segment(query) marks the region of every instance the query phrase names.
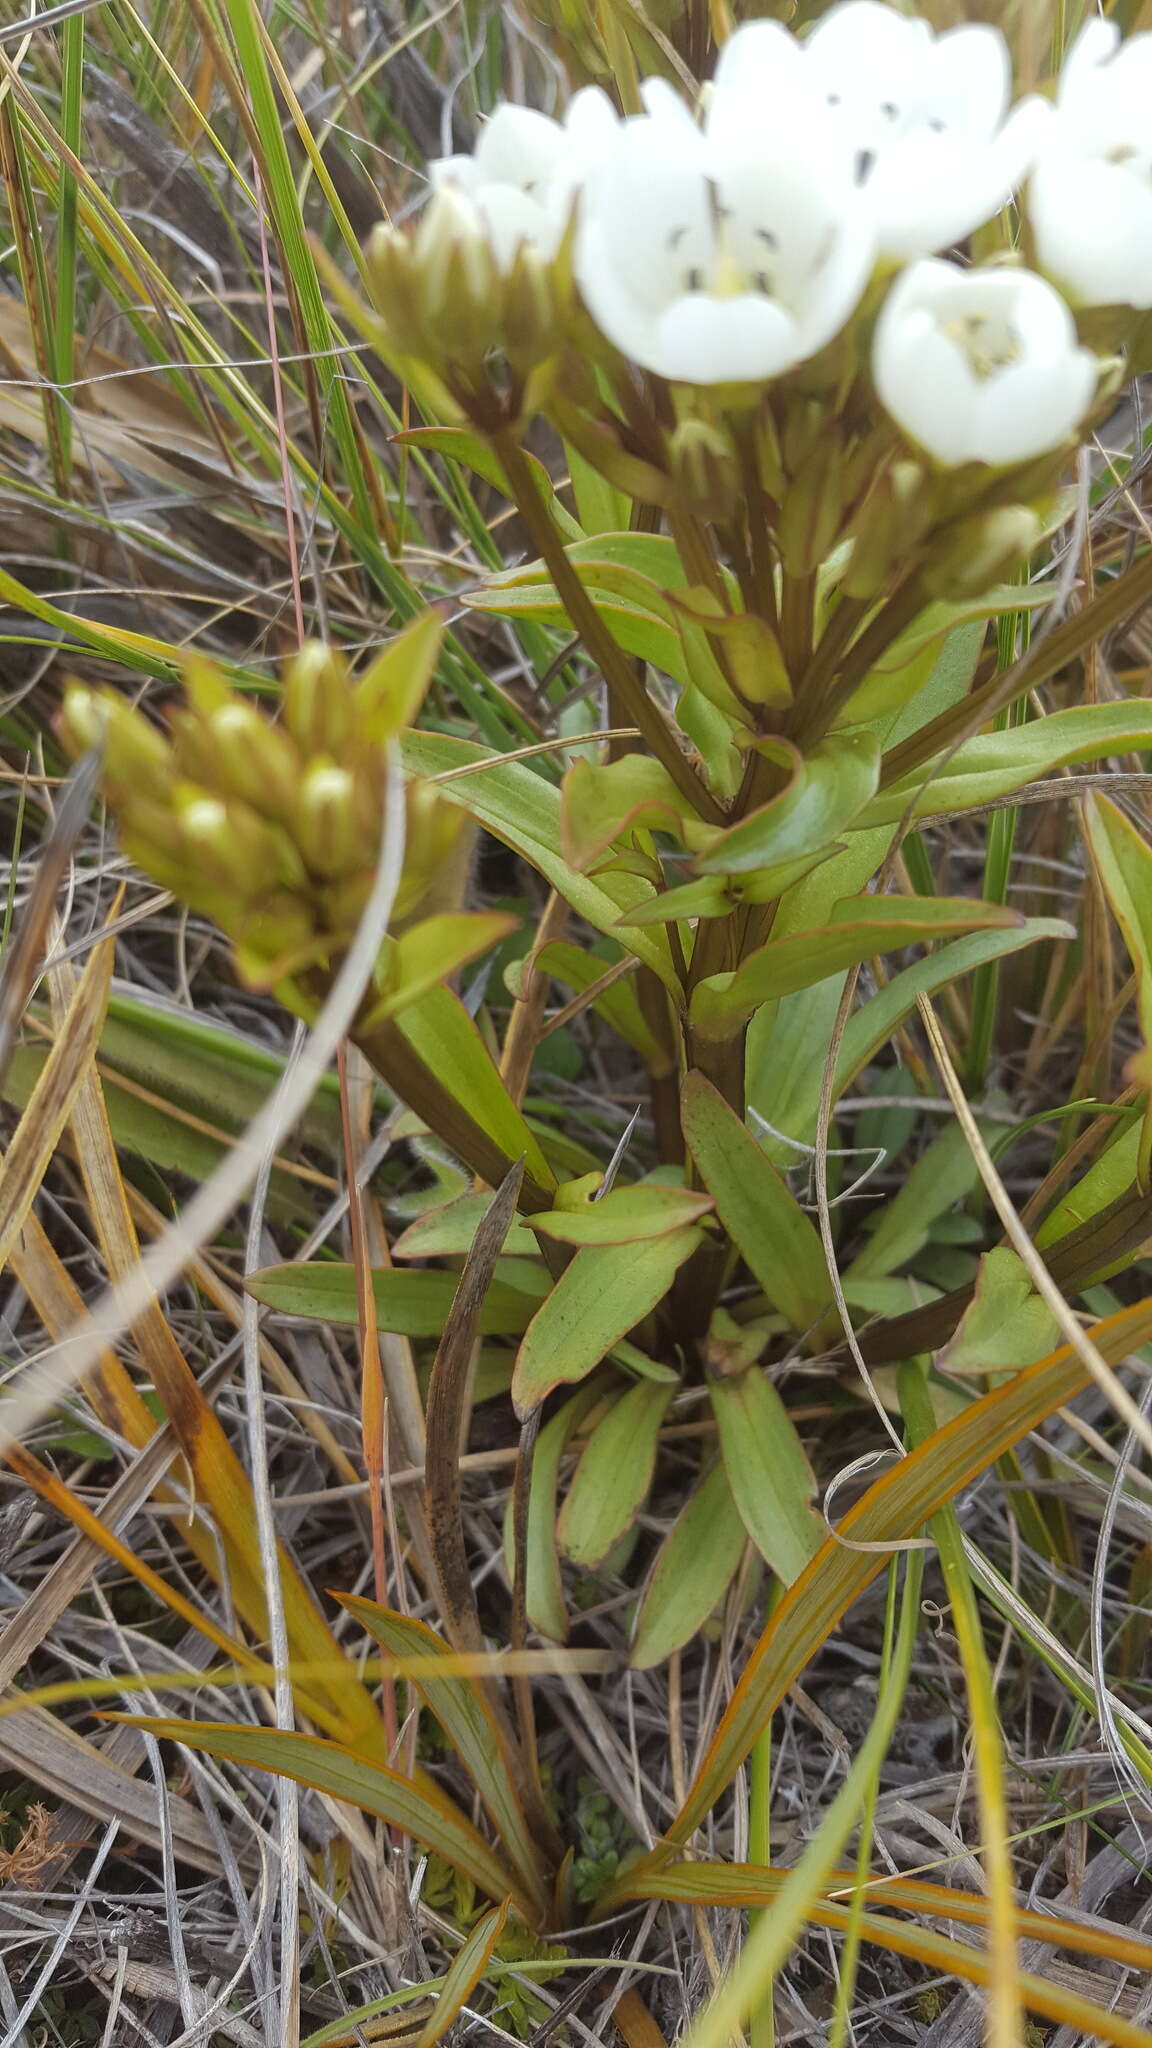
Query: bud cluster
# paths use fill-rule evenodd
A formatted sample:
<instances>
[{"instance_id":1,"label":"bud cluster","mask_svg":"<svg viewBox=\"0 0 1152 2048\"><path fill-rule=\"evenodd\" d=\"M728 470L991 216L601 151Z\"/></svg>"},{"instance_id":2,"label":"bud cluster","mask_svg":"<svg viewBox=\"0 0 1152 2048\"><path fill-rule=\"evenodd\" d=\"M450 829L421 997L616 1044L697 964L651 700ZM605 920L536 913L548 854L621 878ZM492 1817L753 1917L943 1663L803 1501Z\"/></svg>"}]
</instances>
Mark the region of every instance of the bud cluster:
<instances>
[{"instance_id":1,"label":"bud cluster","mask_svg":"<svg viewBox=\"0 0 1152 2048\"><path fill-rule=\"evenodd\" d=\"M418 711L438 649L441 623L431 614L390 642L358 680L341 653L309 642L285 664L278 721L231 687L216 665L195 657L185 669L186 703L173 714L166 734L116 692L73 685L67 693L59 722L69 752L103 749L105 792L129 856L158 883L219 925L233 944L238 972L252 986L275 986L339 957L352 938L375 881L389 783L388 746ZM465 819L431 785L411 780L403 787L406 810L405 863L394 912L394 929L413 918L452 856Z\"/></svg>"}]
</instances>

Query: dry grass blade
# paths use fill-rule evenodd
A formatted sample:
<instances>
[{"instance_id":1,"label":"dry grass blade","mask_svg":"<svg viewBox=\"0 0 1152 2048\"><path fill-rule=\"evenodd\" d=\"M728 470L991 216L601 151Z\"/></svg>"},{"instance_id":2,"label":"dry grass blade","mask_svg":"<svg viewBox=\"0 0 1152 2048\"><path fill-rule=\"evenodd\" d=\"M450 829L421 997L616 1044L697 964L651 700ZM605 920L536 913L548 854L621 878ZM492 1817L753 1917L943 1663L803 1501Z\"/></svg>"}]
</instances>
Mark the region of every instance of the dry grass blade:
<instances>
[{"instance_id":1,"label":"dry grass blade","mask_svg":"<svg viewBox=\"0 0 1152 2048\"><path fill-rule=\"evenodd\" d=\"M481 1308L515 1211L525 1165L521 1159L507 1172L487 1209L473 1239L433 1363L426 1405L425 1502L436 1565L441 1611L448 1636L457 1649L472 1650L481 1648L482 1635L464 1537L459 1462L468 1412L468 1392Z\"/></svg>"},{"instance_id":2,"label":"dry grass blade","mask_svg":"<svg viewBox=\"0 0 1152 2048\"><path fill-rule=\"evenodd\" d=\"M47 933L76 842L87 820L99 781L100 765L97 755L89 755L75 767L58 797L52 828L41 854L32 891L0 971L0 1083L6 1074L14 1044L44 951Z\"/></svg>"},{"instance_id":3,"label":"dry grass blade","mask_svg":"<svg viewBox=\"0 0 1152 2048\"><path fill-rule=\"evenodd\" d=\"M76 1103L90 1076L105 1013L113 963L113 946L109 940L95 949L60 1021L57 1036L5 1156L0 1174L0 1267L7 1262Z\"/></svg>"}]
</instances>

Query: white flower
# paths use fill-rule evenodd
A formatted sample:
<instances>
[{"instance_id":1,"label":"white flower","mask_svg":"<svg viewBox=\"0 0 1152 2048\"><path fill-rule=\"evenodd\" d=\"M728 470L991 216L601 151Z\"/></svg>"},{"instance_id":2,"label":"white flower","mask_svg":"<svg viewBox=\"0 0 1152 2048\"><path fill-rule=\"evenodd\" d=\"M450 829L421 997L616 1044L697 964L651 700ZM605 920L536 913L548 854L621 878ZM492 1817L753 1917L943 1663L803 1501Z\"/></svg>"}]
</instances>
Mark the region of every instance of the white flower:
<instances>
[{"instance_id":1,"label":"white flower","mask_svg":"<svg viewBox=\"0 0 1152 2048\"><path fill-rule=\"evenodd\" d=\"M620 120L606 94L593 86L575 94L562 124L533 109L502 103L484 124L474 152L433 160L427 168L434 193L450 188L464 195L475 208L501 269L509 268L519 246L528 243L547 259L555 254L582 181L595 166Z\"/></svg>"},{"instance_id":2,"label":"white flower","mask_svg":"<svg viewBox=\"0 0 1152 2048\"><path fill-rule=\"evenodd\" d=\"M763 380L817 353L838 332L855 308L874 263L874 239L846 154L819 115L799 123L727 117L703 134L661 99L648 101L654 112L622 124L586 188L577 231L576 274L586 305L607 338L634 362L673 381L701 384Z\"/></svg>"},{"instance_id":3,"label":"white flower","mask_svg":"<svg viewBox=\"0 0 1152 2048\"><path fill-rule=\"evenodd\" d=\"M1152 33L1137 34L1121 44L1115 23L1092 19L1073 44L1062 71L1055 107L1044 134L1029 190L1029 210L1038 260L1078 304L1152 307Z\"/></svg>"},{"instance_id":4,"label":"white flower","mask_svg":"<svg viewBox=\"0 0 1152 2048\"><path fill-rule=\"evenodd\" d=\"M723 48L714 83L714 119L722 119L721 106L751 99L765 121L803 97L830 110L850 141L857 178L872 201L881 253L899 260L946 249L999 212L1028 169L1044 117L1042 104L1030 99L1007 114L1011 85L1009 52L999 31L986 25L966 25L935 36L926 22L904 16L878 0L844 0L822 17L802 44L777 22L757 21L738 29Z\"/></svg>"},{"instance_id":5,"label":"white flower","mask_svg":"<svg viewBox=\"0 0 1152 2048\"><path fill-rule=\"evenodd\" d=\"M1058 447L1072 436L1092 402L1099 370L1094 356L1078 344L1071 313L1055 289L1029 271L995 268L967 270L949 262L927 259L914 264L897 279L882 308L874 338L873 377L882 402L909 438L948 468L975 461L1000 466L1019 463Z\"/></svg>"}]
</instances>

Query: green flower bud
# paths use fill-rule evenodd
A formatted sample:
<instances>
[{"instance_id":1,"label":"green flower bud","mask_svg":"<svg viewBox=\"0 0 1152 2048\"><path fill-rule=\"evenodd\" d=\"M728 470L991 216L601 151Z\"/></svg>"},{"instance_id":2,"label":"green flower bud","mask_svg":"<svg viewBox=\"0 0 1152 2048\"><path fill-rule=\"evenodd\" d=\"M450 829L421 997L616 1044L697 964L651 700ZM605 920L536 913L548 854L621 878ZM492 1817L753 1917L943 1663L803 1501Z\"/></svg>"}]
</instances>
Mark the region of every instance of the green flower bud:
<instances>
[{"instance_id":1,"label":"green flower bud","mask_svg":"<svg viewBox=\"0 0 1152 2048\"><path fill-rule=\"evenodd\" d=\"M285 727L305 760L318 755L339 758L353 735L353 713L348 667L342 656L316 641L306 643L285 666L283 678L283 711Z\"/></svg>"},{"instance_id":2,"label":"green flower bud","mask_svg":"<svg viewBox=\"0 0 1152 2048\"><path fill-rule=\"evenodd\" d=\"M169 789L173 774L170 749L165 739L141 713L111 692L97 693L78 683L67 690L59 718L60 737L74 757L95 748L103 750L105 778L109 786L122 786L162 801Z\"/></svg>"},{"instance_id":3,"label":"green flower bud","mask_svg":"<svg viewBox=\"0 0 1152 2048\"><path fill-rule=\"evenodd\" d=\"M207 725L217 761L216 785L228 794L241 799L263 814L281 820L289 820L295 809L302 767L301 756L286 732L241 699L234 698L210 717Z\"/></svg>"},{"instance_id":4,"label":"green flower bud","mask_svg":"<svg viewBox=\"0 0 1152 2048\"><path fill-rule=\"evenodd\" d=\"M739 498L741 486L739 459L731 437L723 428L703 420L688 419L681 422L672 435L668 445L668 463L674 486L685 509L697 518L723 523L731 518Z\"/></svg>"},{"instance_id":5,"label":"green flower bud","mask_svg":"<svg viewBox=\"0 0 1152 2048\"><path fill-rule=\"evenodd\" d=\"M870 599L884 592L896 571L904 571L932 521L936 494L922 466L912 459L895 461L880 474L854 519L852 533L852 554L840 586L846 595Z\"/></svg>"},{"instance_id":6,"label":"green flower bud","mask_svg":"<svg viewBox=\"0 0 1152 2048\"><path fill-rule=\"evenodd\" d=\"M821 435L806 453L784 495L778 529L781 554L787 571L795 576L812 574L831 552L844 516L843 441L837 424L825 418Z\"/></svg>"},{"instance_id":7,"label":"green flower bud","mask_svg":"<svg viewBox=\"0 0 1152 2048\"><path fill-rule=\"evenodd\" d=\"M1035 510L1025 505L1010 505L970 516L957 522L937 538L925 563L924 582L933 597L957 599L978 596L1000 582L1027 561L1041 538L1042 522Z\"/></svg>"},{"instance_id":8,"label":"green flower bud","mask_svg":"<svg viewBox=\"0 0 1152 2048\"><path fill-rule=\"evenodd\" d=\"M376 845L361 836L357 815L355 782L351 772L329 760L312 761L300 782L294 824L294 836L309 870L318 875L335 877L371 860Z\"/></svg>"}]
</instances>

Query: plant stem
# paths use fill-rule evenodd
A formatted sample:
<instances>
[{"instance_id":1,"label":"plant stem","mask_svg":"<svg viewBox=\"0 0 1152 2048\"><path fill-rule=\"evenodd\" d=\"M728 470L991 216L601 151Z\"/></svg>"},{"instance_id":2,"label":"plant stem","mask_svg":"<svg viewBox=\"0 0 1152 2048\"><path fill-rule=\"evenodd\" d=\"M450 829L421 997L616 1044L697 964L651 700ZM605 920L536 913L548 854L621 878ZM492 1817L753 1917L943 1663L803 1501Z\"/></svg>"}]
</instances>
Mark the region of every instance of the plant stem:
<instances>
[{"instance_id":1,"label":"plant stem","mask_svg":"<svg viewBox=\"0 0 1152 2048\"><path fill-rule=\"evenodd\" d=\"M636 725L655 757L666 769L697 815L716 825L725 821L725 814L683 752L663 713L635 674L630 659L614 641L587 592L544 505L520 445L511 431L502 429L490 435L490 442L502 465L519 512L549 572L561 602L619 706L621 722Z\"/></svg>"}]
</instances>

